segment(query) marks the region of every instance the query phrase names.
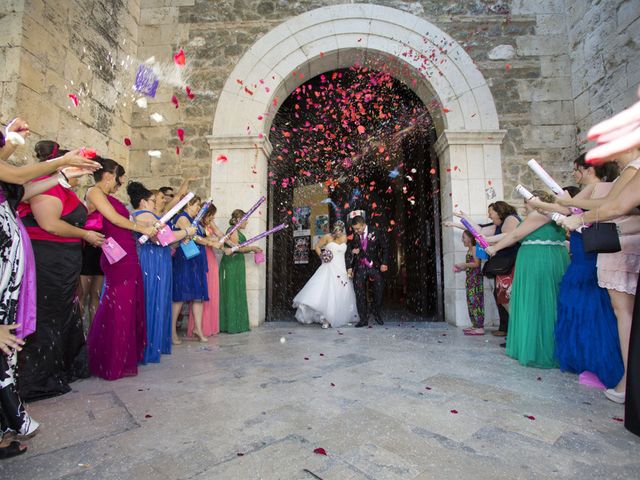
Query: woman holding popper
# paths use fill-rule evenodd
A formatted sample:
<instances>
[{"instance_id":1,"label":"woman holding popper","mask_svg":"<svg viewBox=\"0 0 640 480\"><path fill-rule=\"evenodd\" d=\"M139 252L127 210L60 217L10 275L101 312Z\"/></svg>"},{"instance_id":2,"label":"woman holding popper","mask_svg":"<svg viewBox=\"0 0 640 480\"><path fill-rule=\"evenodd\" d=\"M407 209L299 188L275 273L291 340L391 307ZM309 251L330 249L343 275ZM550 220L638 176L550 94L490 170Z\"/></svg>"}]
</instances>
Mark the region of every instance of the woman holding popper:
<instances>
[{"instance_id":1,"label":"woman holding popper","mask_svg":"<svg viewBox=\"0 0 640 480\"><path fill-rule=\"evenodd\" d=\"M238 247L237 245L247 240L241 230L246 229L247 215L244 211L237 209L233 211L229 222L231 226L227 233L229 242L225 245L234 248L233 252L225 250L226 255L222 258L219 268L220 274L219 280L220 296L220 332L231 333L238 333L245 332L250 330L247 300L246 283L246 270L244 254L249 253L262 252L258 246L248 246Z\"/></svg>"},{"instance_id":2,"label":"woman holding popper","mask_svg":"<svg viewBox=\"0 0 640 480\"><path fill-rule=\"evenodd\" d=\"M208 264L205 247L210 246L219 247L220 243L206 238L203 230L200 225L194 224L194 220L200 211L202 204L200 197L194 196L187 204L183 211L175 217L172 223L174 230L185 230L191 227L196 227L195 235L187 237L176 251L173 257L173 275L172 334L172 340L175 345L182 343L177 334L176 323L184 302L191 302L195 321L195 333L201 342L208 342L202 331L202 324L203 302L209 299L207 279ZM189 252L193 249L193 255Z\"/></svg>"}]
</instances>

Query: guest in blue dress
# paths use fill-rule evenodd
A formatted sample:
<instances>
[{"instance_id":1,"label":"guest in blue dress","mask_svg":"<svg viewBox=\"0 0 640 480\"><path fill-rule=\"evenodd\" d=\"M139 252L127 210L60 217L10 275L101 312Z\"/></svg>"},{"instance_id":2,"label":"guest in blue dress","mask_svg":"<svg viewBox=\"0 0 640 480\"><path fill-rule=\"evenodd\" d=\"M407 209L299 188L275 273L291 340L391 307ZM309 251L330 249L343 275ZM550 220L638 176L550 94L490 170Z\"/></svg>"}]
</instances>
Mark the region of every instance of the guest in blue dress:
<instances>
[{"instance_id":1,"label":"guest in blue dress","mask_svg":"<svg viewBox=\"0 0 640 480\"><path fill-rule=\"evenodd\" d=\"M150 240L143 245L138 245L138 255L143 276L147 332L147 342L144 354L143 363L159 363L161 354L170 354L172 334L171 326L172 264L170 247L164 247ZM132 214L136 222L149 226L153 225L159 221L159 217L153 212L155 208L155 196L139 182L130 182L127 189L132 205L135 210ZM174 233L178 240L194 233L195 229L189 227L187 231L183 230Z\"/></svg>"},{"instance_id":2,"label":"guest in blue dress","mask_svg":"<svg viewBox=\"0 0 640 480\"><path fill-rule=\"evenodd\" d=\"M624 368L619 343L617 322L607 290L598 286L597 269L596 265L597 254L584 252L581 232L572 232L570 238L571 262L561 282L558 299L555 333L556 348L555 352L561 370L579 374L585 371L594 373L607 388L611 388L618 384L624 373ZM573 175L576 182L584 187L574 198L591 198L597 184L615 179L618 169L614 163L596 167L586 164L583 155L574 161ZM555 211L567 215L571 213L567 208L560 205L540 202L536 199L536 205L546 211Z\"/></svg>"},{"instance_id":3,"label":"guest in blue dress","mask_svg":"<svg viewBox=\"0 0 640 480\"><path fill-rule=\"evenodd\" d=\"M192 310L194 315L195 325L194 332L202 343L209 340L203 335L202 325L203 301L209 301L207 278L208 266L205 246L212 246L217 249L220 244L207 238L201 226L198 224L195 234L186 238L177 249L173 257L173 285L172 292L173 296L172 317L172 340L174 344L180 344L181 340L177 336L176 326L177 320L184 302L192 302ZM191 199L182 212L174 217L173 228L185 230L190 227L202 204L200 197L196 196ZM189 253L189 259L184 253ZM192 254L188 252L191 248Z\"/></svg>"}]
</instances>

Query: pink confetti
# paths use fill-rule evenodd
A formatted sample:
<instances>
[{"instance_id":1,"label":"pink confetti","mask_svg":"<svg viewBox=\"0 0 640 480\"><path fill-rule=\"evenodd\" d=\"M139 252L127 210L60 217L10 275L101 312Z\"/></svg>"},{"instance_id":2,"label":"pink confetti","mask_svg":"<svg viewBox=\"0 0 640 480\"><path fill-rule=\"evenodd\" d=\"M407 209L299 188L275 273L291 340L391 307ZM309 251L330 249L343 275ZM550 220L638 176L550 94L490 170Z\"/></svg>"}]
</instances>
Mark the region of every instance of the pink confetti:
<instances>
[{"instance_id":1,"label":"pink confetti","mask_svg":"<svg viewBox=\"0 0 640 480\"><path fill-rule=\"evenodd\" d=\"M226 163L228 160L227 156L226 156L222 154L218 156L216 160L218 164Z\"/></svg>"},{"instance_id":2,"label":"pink confetti","mask_svg":"<svg viewBox=\"0 0 640 480\"><path fill-rule=\"evenodd\" d=\"M317 448L313 451L315 454L327 456L327 453L325 449L320 447L321 448Z\"/></svg>"},{"instance_id":3,"label":"pink confetti","mask_svg":"<svg viewBox=\"0 0 640 480\"><path fill-rule=\"evenodd\" d=\"M524 417L532 421L534 421L536 419L535 416L529 415L524 415Z\"/></svg>"},{"instance_id":4,"label":"pink confetti","mask_svg":"<svg viewBox=\"0 0 640 480\"><path fill-rule=\"evenodd\" d=\"M73 94L68 94L68 96L71 100L75 107L77 107L79 102L78 101L77 95Z\"/></svg>"},{"instance_id":5,"label":"pink confetti","mask_svg":"<svg viewBox=\"0 0 640 480\"><path fill-rule=\"evenodd\" d=\"M180 147L178 146L176 146L176 154L179 155L180 155Z\"/></svg>"},{"instance_id":6,"label":"pink confetti","mask_svg":"<svg viewBox=\"0 0 640 480\"><path fill-rule=\"evenodd\" d=\"M190 100L192 100L195 98L195 94L194 94L189 86L186 86L185 89L187 95Z\"/></svg>"},{"instance_id":7,"label":"pink confetti","mask_svg":"<svg viewBox=\"0 0 640 480\"><path fill-rule=\"evenodd\" d=\"M177 135L181 142L184 143L184 130L180 128L178 128L177 131Z\"/></svg>"},{"instance_id":8,"label":"pink confetti","mask_svg":"<svg viewBox=\"0 0 640 480\"><path fill-rule=\"evenodd\" d=\"M175 106L175 108L177 108L179 107L179 103L178 99L176 95L173 95L171 99L171 101Z\"/></svg>"},{"instance_id":9,"label":"pink confetti","mask_svg":"<svg viewBox=\"0 0 640 480\"><path fill-rule=\"evenodd\" d=\"M458 411L454 409L453 409L449 411L451 412L449 413L454 414L458 414Z\"/></svg>"},{"instance_id":10,"label":"pink confetti","mask_svg":"<svg viewBox=\"0 0 640 480\"><path fill-rule=\"evenodd\" d=\"M129 147L130 145L131 147L131 140L127 137L125 137L123 141L125 146Z\"/></svg>"}]
</instances>

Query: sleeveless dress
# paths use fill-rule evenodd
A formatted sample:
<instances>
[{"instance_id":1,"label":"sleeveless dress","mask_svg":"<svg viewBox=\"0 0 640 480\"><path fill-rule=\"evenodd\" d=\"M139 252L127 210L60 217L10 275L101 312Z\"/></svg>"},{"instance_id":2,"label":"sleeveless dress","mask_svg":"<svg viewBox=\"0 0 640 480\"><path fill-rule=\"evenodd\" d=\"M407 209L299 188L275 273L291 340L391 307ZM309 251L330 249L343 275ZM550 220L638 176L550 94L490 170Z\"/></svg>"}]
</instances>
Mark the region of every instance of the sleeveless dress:
<instances>
[{"instance_id":1,"label":"sleeveless dress","mask_svg":"<svg viewBox=\"0 0 640 480\"><path fill-rule=\"evenodd\" d=\"M468 312L470 320L474 328L484 328L484 291L483 278L480 266L466 270L465 288L467 299ZM467 253L465 259L465 263L471 263L474 259L473 254Z\"/></svg>"},{"instance_id":2,"label":"sleeveless dress","mask_svg":"<svg viewBox=\"0 0 640 480\"><path fill-rule=\"evenodd\" d=\"M173 257L173 277L172 282L173 302L205 301L209 299L208 295L207 274L208 267L205 246L196 244L200 254L190 259L186 258L181 247L178 247ZM179 218L185 217L191 225L193 219L186 212L182 212L174 218L172 225L174 229L178 229L176 225ZM198 225L197 235L204 236L201 227Z\"/></svg>"},{"instance_id":3,"label":"sleeveless dress","mask_svg":"<svg viewBox=\"0 0 640 480\"><path fill-rule=\"evenodd\" d=\"M331 241L324 248L333 254L332 260L321 265L293 300L293 307L297 309L295 316L298 321L305 324L328 322L334 328L344 326L350 322L357 322L358 318L355 293L352 280L348 277L345 262L345 253L347 249L347 243L340 244Z\"/></svg>"},{"instance_id":4,"label":"sleeveless dress","mask_svg":"<svg viewBox=\"0 0 640 480\"><path fill-rule=\"evenodd\" d=\"M521 242L517 257L510 301L510 310L509 331L506 344L506 353L523 365L541 368L554 368L558 366L555 357L554 331L556 322L558 292L560 283L569 262L569 258L565 243L565 231L554 223L547 223L525 237Z\"/></svg>"},{"instance_id":5,"label":"sleeveless dress","mask_svg":"<svg viewBox=\"0 0 640 480\"><path fill-rule=\"evenodd\" d=\"M170 247L164 247L148 240L144 245L138 245L138 252L144 287L147 337L147 344L145 349L143 363L159 363L161 354L171 354L172 316L171 302L172 292L172 259ZM157 220L161 219L151 211L141 210L131 214L135 217L143 213L151 213Z\"/></svg>"},{"instance_id":6,"label":"sleeveless dress","mask_svg":"<svg viewBox=\"0 0 640 480\"><path fill-rule=\"evenodd\" d=\"M556 357L562 370L579 374L585 371L593 372L608 389L618 384L624 372L624 368L619 343L617 322L607 290L598 286L597 270L596 265L597 253L584 253L581 233L572 232L570 238L571 262L561 282L559 292L555 333L556 349Z\"/></svg>"},{"instance_id":7,"label":"sleeveless dress","mask_svg":"<svg viewBox=\"0 0 640 480\"><path fill-rule=\"evenodd\" d=\"M110 264L105 255L101 256L101 267L105 276L105 288L87 337L89 367L92 374L107 380L114 380L127 376L137 375L137 364L143 360L146 341L145 309L143 281L136 248L137 241L131 231L118 227L104 217L102 230L106 238L112 237L127 254L115 264ZM123 203L111 196L106 197L120 216L128 218L130 214Z\"/></svg>"},{"instance_id":8,"label":"sleeveless dress","mask_svg":"<svg viewBox=\"0 0 640 480\"><path fill-rule=\"evenodd\" d=\"M207 275L208 295L210 300L203 302L202 325L202 334L206 337L219 333L219 270L218 263L213 248L209 247L205 247L207 258L208 270ZM187 330L187 336L192 338L195 321L192 309L190 309ZM209 236L212 232L208 230L207 233Z\"/></svg>"},{"instance_id":9,"label":"sleeveless dress","mask_svg":"<svg viewBox=\"0 0 640 480\"><path fill-rule=\"evenodd\" d=\"M640 267L640 234L619 234L621 251L613 253L604 253L598 254L597 265L599 285L604 288L621 292L631 295L635 295ZM622 222L633 222L638 220L638 215L624 215L611 220L621 228ZM626 165L621 173L628 169L640 170L640 157ZM604 195L597 195L598 188L606 189L607 183L599 183L594 190L593 199ZM611 184L615 184L616 180Z\"/></svg>"},{"instance_id":10,"label":"sleeveless dress","mask_svg":"<svg viewBox=\"0 0 640 480\"><path fill-rule=\"evenodd\" d=\"M220 332L231 333L238 333L250 331L246 286L246 276L245 255L241 253L236 253L222 257L219 267L220 312ZM239 243L245 242L246 238L242 232L238 231Z\"/></svg>"},{"instance_id":11,"label":"sleeveless dress","mask_svg":"<svg viewBox=\"0 0 640 480\"><path fill-rule=\"evenodd\" d=\"M37 331L27 338L20 357L20 378L18 384L21 397L26 401L33 401L67 393L71 390L69 383L89 376L83 325L76 293L82 262L82 243L79 237L60 237L45 231L38 224L29 203L21 203L17 209L30 236L36 264L37 318ZM84 226L87 216L87 209L72 190L57 185L39 195L58 199L62 207L60 220L79 228Z\"/></svg>"}]
</instances>

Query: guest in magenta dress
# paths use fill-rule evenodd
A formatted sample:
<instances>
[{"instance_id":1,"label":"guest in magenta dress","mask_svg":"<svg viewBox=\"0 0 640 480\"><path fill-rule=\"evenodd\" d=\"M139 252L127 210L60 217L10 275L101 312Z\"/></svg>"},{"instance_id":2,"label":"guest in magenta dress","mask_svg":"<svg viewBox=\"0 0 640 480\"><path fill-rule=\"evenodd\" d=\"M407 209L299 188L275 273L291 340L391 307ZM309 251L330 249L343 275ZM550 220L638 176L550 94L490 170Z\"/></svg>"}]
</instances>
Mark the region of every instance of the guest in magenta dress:
<instances>
[{"instance_id":1,"label":"guest in magenta dress","mask_svg":"<svg viewBox=\"0 0 640 480\"><path fill-rule=\"evenodd\" d=\"M217 258L214 252L214 248L211 244L210 246L205 247L208 267L207 276L207 281L209 300L203 302L202 325L202 333L206 338L219 333L219 274ZM207 237L214 240L218 240L225 235L215 224L215 216L217 209L212 203L201 221L201 224ZM195 324L195 320L192 307L190 311L187 330L187 336L192 337Z\"/></svg>"},{"instance_id":2,"label":"guest in magenta dress","mask_svg":"<svg viewBox=\"0 0 640 480\"><path fill-rule=\"evenodd\" d=\"M124 168L112 159L98 158L103 168L93 174L97 184L87 192L87 206L89 211L98 210L104 217L102 232L105 236L108 244L112 238L126 253L121 259L111 264L104 253L101 258L101 267L105 276L105 289L90 329L87 340L90 373L108 380L114 380L127 376L137 375L137 364L143 360L146 341L145 306L143 280L136 248L136 241L132 232L153 236L156 232L155 228L136 224L129 219L129 213L124 204L112 196L123 183L125 175Z\"/></svg>"}]
</instances>

